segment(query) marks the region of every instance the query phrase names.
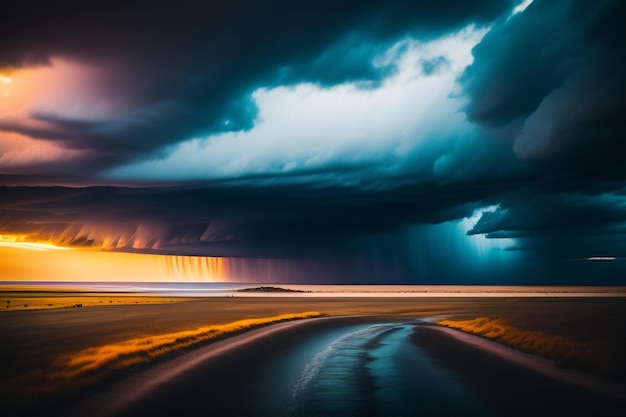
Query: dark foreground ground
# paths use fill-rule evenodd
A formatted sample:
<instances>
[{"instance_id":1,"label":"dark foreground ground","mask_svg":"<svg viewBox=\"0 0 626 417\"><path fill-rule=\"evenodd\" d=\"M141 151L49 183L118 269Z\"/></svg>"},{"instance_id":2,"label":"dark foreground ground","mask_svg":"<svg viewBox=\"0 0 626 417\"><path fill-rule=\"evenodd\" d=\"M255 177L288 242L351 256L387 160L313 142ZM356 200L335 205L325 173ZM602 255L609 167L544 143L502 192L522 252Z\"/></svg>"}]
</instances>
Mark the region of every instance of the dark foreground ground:
<instances>
[{"instance_id":1,"label":"dark foreground ground","mask_svg":"<svg viewBox=\"0 0 626 417\"><path fill-rule=\"evenodd\" d=\"M84 309L11 312L0 315L0 329L3 339L0 354L5 359L1 371L2 407L8 415L96 415L116 401L116 389L139 374L158 369L158 364L194 352L195 347L161 359L156 363L119 370L104 380L86 386L46 393L44 387L26 386L24 375L34 371L46 373L60 354L139 336L163 333L241 319L316 310L328 315L369 315L373 317L311 321L256 340L206 361L179 375L123 408L116 410L114 415L216 415L242 416L314 415L415 415L417 409L428 415L624 415L624 404L622 400L551 379L494 356L475 346L461 342L414 320L443 315L456 318L501 317L517 327L601 344L606 348L601 363L611 360L613 373L601 377L617 384L625 382L622 358L626 337L626 306L622 299L492 299L350 299L238 298L197 300L173 304L93 307ZM383 325L382 330L368 331L371 325Z\"/></svg>"}]
</instances>

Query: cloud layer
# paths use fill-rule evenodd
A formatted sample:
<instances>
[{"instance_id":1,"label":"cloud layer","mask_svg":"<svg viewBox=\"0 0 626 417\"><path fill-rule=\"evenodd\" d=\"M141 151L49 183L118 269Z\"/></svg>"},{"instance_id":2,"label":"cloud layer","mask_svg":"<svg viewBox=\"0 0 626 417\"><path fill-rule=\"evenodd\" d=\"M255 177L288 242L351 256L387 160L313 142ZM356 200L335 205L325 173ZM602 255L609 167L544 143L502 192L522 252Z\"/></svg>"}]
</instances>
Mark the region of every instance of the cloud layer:
<instances>
[{"instance_id":1,"label":"cloud layer","mask_svg":"<svg viewBox=\"0 0 626 417\"><path fill-rule=\"evenodd\" d=\"M35 6L15 2L7 8L0 35L0 182L17 187L0 188L0 232L66 244L162 253L364 260L374 252L386 269L425 281L457 282L453 271L442 265L448 255L475 269L471 279L517 271L515 279L556 282L574 274L576 282L590 282L593 272L577 261L594 256L623 257L626 251L625 136L626 56L622 51L624 6L618 1L528 2L427 2L264 2L223 2L191 7L184 1L141 4L60 2ZM613 283L622 267L619 262L597 267ZM81 188L41 188L37 185L104 186Z\"/></svg>"},{"instance_id":2,"label":"cloud layer","mask_svg":"<svg viewBox=\"0 0 626 417\"><path fill-rule=\"evenodd\" d=\"M64 148L90 150L85 157L97 169L134 160L179 142L210 134L241 131L252 127L258 112L251 95L256 89L307 83L330 86L348 82L358 82L376 86L393 70L393 66L376 66L373 58L401 39L411 35L428 39L473 23L486 24L512 5L495 1L477 2L469 6L459 0L456 13L447 13L448 7L434 2L386 2L382 4L341 2L292 3L278 0L259 5L249 1L219 2L199 7L195 2L153 1L149 7L141 3L104 2L86 6L76 2L42 3L37 5L16 3L3 10L5 23L0 30L0 38L12 40L0 51L0 67L17 73L21 68L54 66L59 58L102 70L97 84L88 88L126 111L113 117L97 117L92 114L67 114L65 106L44 111L32 109L26 120L0 120L0 130L33 136L43 140L59 141Z\"/></svg>"}]
</instances>

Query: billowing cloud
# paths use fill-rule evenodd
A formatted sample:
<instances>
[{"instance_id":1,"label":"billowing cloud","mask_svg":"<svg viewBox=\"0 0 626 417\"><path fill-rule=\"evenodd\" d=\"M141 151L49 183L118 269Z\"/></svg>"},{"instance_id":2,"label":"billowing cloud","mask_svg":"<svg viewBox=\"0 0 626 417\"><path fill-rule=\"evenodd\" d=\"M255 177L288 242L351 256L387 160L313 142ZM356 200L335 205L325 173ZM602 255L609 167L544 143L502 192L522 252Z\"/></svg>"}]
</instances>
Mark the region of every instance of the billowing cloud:
<instances>
[{"instance_id":1,"label":"billowing cloud","mask_svg":"<svg viewBox=\"0 0 626 417\"><path fill-rule=\"evenodd\" d=\"M111 174L117 178L135 180L155 179L159 180L174 179L178 180L227 178L274 174L278 182L282 173L285 181L291 181L293 174L318 176L323 181L329 167L351 166L348 172L329 172L337 182L355 184L408 174L427 179L432 176L433 166L438 158L452 150L456 142L472 130L460 109L464 102L459 96L450 96L456 89L456 79L471 61L471 50L485 32L470 27L459 32L427 42L403 40L372 60L379 67L394 66L397 71L374 88L363 87L360 83L349 83L327 88L308 83L288 87L264 88L253 92L254 103L258 111L254 126L249 131L224 133L190 140L178 145L166 156L115 169Z\"/></svg>"},{"instance_id":2,"label":"billowing cloud","mask_svg":"<svg viewBox=\"0 0 626 417\"><path fill-rule=\"evenodd\" d=\"M494 26L474 51L475 61L467 70L463 78L465 92L469 95L470 101L466 108L470 120L497 131L503 136L514 141L513 148L518 158L528 160L546 160L577 171L601 164L609 164L621 170L621 156L625 151L623 138L626 131L626 123L623 119L625 86L623 79L626 63L623 53L618 52L620 40L626 35L620 17L624 15L623 5L618 1L578 2L533 1L524 11Z\"/></svg>"},{"instance_id":3,"label":"billowing cloud","mask_svg":"<svg viewBox=\"0 0 626 417\"><path fill-rule=\"evenodd\" d=\"M403 2L226 2L193 7L183 2L154 1L149 7L117 1L86 5L73 2L14 3L3 8L0 56L0 182L17 187L0 187L0 232L28 239L114 250L194 255L217 255L304 259L345 265L334 275L387 281L511 283L583 283L623 283L620 261L626 251L624 101L623 7L619 1L513 1ZM594 255L617 261L580 264ZM39 186L62 185L85 188Z\"/></svg>"},{"instance_id":4,"label":"billowing cloud","mask_svg":"<svg viewBox=\"0 0 626 417\"><path fill-rule=\"evenodd\" d=\"M393 1L382 4L354 2L330 2L296 3L277 0L260 4L251 1L217 2L201 6L196 2L155 1L148 5L114 1L86 6L72 1L28 3L16 2L3 8L3 24L1 28L0 72L17 74L25 69L57 68L63 60L77 63L100 75L87 91L98 85L99 103L86 103L78 113L61 104L44 109L31 106L29 117L21 120L8 119L0 113L0 130L22 134L48 141L61 141L64 148L90 150L81 160L89 159L93 171L153 155L154 151L192 138L225 132L238 132L252 127L258 112L251 95L256 89L310 83L327 87L352 82L376 85L396 70L392 65L375 65L372 59L403 37L411 36L427 40L472 24L485 25L513 6L507 2L487 0L470 4L458 0L454 13L448 13L450 4L442 5L437 2L417 2ZM119 110L115 115L99 108L101 102L110 102ZM83 163L77 162L77 172L83 171Z\"/></svg>"}]
</instances>

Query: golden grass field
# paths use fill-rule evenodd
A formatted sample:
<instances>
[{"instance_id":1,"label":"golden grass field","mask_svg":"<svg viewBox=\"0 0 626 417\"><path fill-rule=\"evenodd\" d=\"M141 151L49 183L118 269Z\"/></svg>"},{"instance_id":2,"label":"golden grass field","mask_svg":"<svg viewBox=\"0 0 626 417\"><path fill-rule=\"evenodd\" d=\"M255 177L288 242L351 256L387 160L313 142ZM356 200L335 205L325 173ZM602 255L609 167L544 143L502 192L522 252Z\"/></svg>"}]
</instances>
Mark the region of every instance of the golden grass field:
<instances>
[{"instance_id":1,"label":"golden grass field","mask_svg":"<svg viewBox=\"0 0 626 417\"><path fill-rule=\"evenodd\" d=\"M116 293L91 293L87 294L75 291L51 292L27 291L0 291L0 312L6 312L28 310L89 307L117 304L115 305L142 304L157 304L174 303L186 300L179 297L171 297L148 295Z\"/></svg>"},{"instance_id":2,"label":"golden grass field","mask_svg":"<svg viewBox=\"0 0 626 417\"><path fill-rule=\"evenodd\" d=\"M540 331L521 329L511 325L501 318L492 318L481 317L469 320L453 320L445 319L436 321L440 325L469 333L510 346L525 352L556 360L563 363L588 363L595 360L606 348L599 342L581 341L557 335L551 335Z\"/></svg>"},{"instance_id":3,"label":"golden grass field","mask_svg":"<svg viewBox=\"0 0 626 417\"><path fill-rule=\"evenodd\" d=\"M35 371L25 376L24 383L28 385L36 385L50 392L60 389L81 386L101 380L113 371L152 361L166 354L195 346L208 341L257 327L284 321L318 317L320 312L311 311L293 314L282 314L274 316L239 320L230 323L209 325L189 330L143 336L88 348L77 351L59 355L46 372L39 372Z\"/></svg>"}]
</instances>

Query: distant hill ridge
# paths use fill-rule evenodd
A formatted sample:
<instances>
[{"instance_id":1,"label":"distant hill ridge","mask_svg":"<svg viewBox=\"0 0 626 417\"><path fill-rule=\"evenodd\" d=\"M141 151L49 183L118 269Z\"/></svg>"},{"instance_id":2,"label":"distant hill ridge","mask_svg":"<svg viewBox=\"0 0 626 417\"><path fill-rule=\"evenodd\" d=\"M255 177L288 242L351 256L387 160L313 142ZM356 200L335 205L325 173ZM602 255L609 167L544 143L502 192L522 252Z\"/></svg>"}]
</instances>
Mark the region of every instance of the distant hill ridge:
<instances>
[{"instance_id":1,"label":"distant hill ridge","mask_svg":"<svg viewBox=\"0 0 626 417\"><path fill-rule=\"evenodd\" d=\"M280 287L266 286L263 286L259 287L247 288L236 290L239 292L275 292L279 293L283 292L296 293L301 293L310 292L308 291L289 289Z\"/></svg>"}]
</instances>

